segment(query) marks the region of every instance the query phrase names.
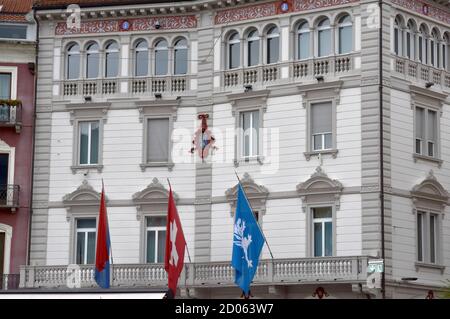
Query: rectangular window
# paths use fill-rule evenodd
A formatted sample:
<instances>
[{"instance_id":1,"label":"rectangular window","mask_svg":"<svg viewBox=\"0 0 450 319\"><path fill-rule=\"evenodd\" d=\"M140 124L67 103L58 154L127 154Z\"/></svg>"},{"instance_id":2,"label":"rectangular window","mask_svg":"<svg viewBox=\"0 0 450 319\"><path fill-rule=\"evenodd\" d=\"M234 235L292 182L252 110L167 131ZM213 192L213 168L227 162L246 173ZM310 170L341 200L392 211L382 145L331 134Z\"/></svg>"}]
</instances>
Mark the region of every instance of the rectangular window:
<instances>
[{"instance_id":1,"label":"rectangular window","mask_svg":"<svg viewBox=\"0 0 450 319\"><path fill-rule=\"evenodd\" d=\"M146 263L163 263L164 261L165 252L166 230L166 217L147 217L146 220L147 227L146 232Z\"/></svg>"},{"instance_id":2,"label":"rectangular window","mask_svg":"<svg viewBox=\"0 0 450 319\"><path fill-rule=\"evenodd\" d=\"M306 59L310 57L310 33L308 32L303 32L305 33L300 33L298 37L298 44L299 48L298 49L299 55L299 59Z\"/></svg>"},{"instance_id":3,"label":"rectangular window","mask_svg":"<svg viewBox=\"0 0 450 319\"><path fill-rule=\"evenodd\" d=\"M0 99L8 100L11 99L11 90L12 74L10 73L0 73Z\"/></svg>"},{"instance_id":4,"label":"rectangular window","mask_svg":"<svg viewBox=\"0 0 450 319\"><path fill-rule=\"evenodd\" d=\"M423 261L423 218L424 214L422 213L417 213L417 247L418 261Z\"/></svg>"},{"instance_id":5,"label":"rectangular window","mask_svg":"<svg viewBox=\"0 0 450 319\"><path fill-rule=\"evenodd\" d=\"M432 263L436 263L436 225L437 215L433 214L430 214L429 230L430 240L429 238L430 246L430 262Z\"/></svg>"},{"instance_id":6,"label":"rectangular window","mask_svg":"<svg viewBox=\"0 0 450 319\"><path fill-rule=\"evenodd\" d=\"M419 60L422 64L423 62L423 40L422 36L419 36L419 40L418 42L419 48L418 46Z\"/></svg>"},{"instance_id":7,"label":"rectangular window","mask_svg":"<svg viewBox=\"0 0 450 319\"><path fill-rule=\"evenodd\" d=\"M9 154L4 154L0 153L0 205L6 205L8 200L8 189L7 184L8 186L9 165Z\"/></svg>"},{"instance_id":8,"label":"rectangular window","mask_svg":"<svg viewBox=\"0 0 450 319\"><path fill-rule=\"evenodd\" d=\"M327 29L329 30L320 30L318 34L319 39L318 48L319 57L327 56L331 54L331 30Z\"/></svg>"},{"instance_id":9,"label":"rectangular window","mask_svg":"<svg viewBox=\"0 0 450 319\"><path fill-rule=\"evenodd\" d=\"M320 208L312 208L313 222L313 247L314 257L333 256L333 247L332 212L332 207L322 207Z\"/></svg>"},{"instance_id":10,"label":"rectangular window","mask_svg":"<svg viewBox=\"0 0 450 319\"><path fill-rule=\"evenodd\" d=\"M399 31L396 27L394 30L394 50L396 55L399 55Z\"/></svg>"},{"instance_id":11,"label":"rectangular window","mask_svg":"<svg viewBox=\"0 0 450 319\"><path fill-rule=\"evenodd\" d=\"M241 152L242 156L247 158L259 156L259 111L248 111L240 113L240 126L243 130L243 134L241 140Z\"/></svg>"},{"instance_id":12,"label":"rectangular window","mask_svg":"<svg viewBox=\"0 0 450 319\"><path fill-rule=\"evenodd\" d=\"M332 149L332 109L332 102L327 102L325 103L321 103L311 104L311 127L312 145L314 151Z\"/></svg>"},{"instance_id":13,"label":"rectangular window","mask_svg":"<svg viewBox=\"0 0 450 319\"><path fill-rule=\"evenodd\" d=\"M229 45L229 68L231 69L238 68L240 64L240 43L233 43Z\"/></svg>"},{"instance_id":14,"label":"rectangular window","mask_svg":"<svg viewBox=\"0 0 450 319\"><path fill-rule=\"evenodd\" d=\"M99 154L99 121L91 121L87 122L79 122L79 165L91 165L98 164Z\"/></svg>"},{"instance_id":15,"label":"rectangular window","mask_svg":"<svg viewBox=\"0 0 450 319\"><path fill-rule=\"evenodd\" d=\"M343 54L348 53L352 51L353 42L352 40L353 36L352 32L353 32L351 26L346 26L344 27L340 27L339 30L339 54Z\"/></svg>"},{"instance_id":16,"label":"rectangular window","mask_svg":"<svg viewBox=\"0 0 450 319\"><path fill-rule=\"evenodd\" d=\"M428 156L433 157L437 156L436 155L437 135L437 113L436 111L428 110L427 127L428 135L427 133L428 145Z\"/></svg>"},{"instance_id":17,"label":"rectangular window","mask_svg":"<svg viewBox=\"0 0 450 319\"><path fill-rule=\"evenodd\" d=\"M415 114L415 153L431 157L438 158L438 131L439 127L438 122L438 116L437 111L423 108L421 107L416 107Z\"/></svg>"},{"instance_id":18,"label":"rectangular window","mask_svg":"<svg viewBox=\"0 0 450 319\"><path fill-rule=\"evenodd\" d=\"M269 64L278 62L279 58L279 38L277 37L267 38L267 63Z\"/></svg>"},{"instance_id":19,"label":"rectangular window","mask_svg":"<svg viewBox=\"0 0 450 319\"><path fill-rule=\"evenodd\" d=\"M25 25L20 25L4 24L0 24L0 38L19 39L26 39L27 37L27 26Z\"/></svg>"},{"instance_id":20,"label":"rectangular window","mask_svg":"<svg viewBox=\"0 0 450 319\"><path fill-rule=\"evenodd\" d=\"M169 162L169 118L159 118L157 119L148 119L147 139L147 162Z\"/></svg>"},{"instance_id":21,"label":"rectangular window","mask_svg":"<svg viewBox=\"0 0 450 319\"><path fill-rule=\"evenodd\" d=\"M93 218L89 219L76 219L76 264L94 264L95 262L96 231L96 219Z\"/></svg>"},{"instance_id":22,"label":"rectangular window","mask_svg":"<svg viewBox=\"0 0 450 319\"><path fill-rule=\"evenodd\" d=\"M407 47L406 46L407 52L407 56L410 60L411 58L411 35L408 31L408 33L406 33Z\"/></svg>"},{"instance_id":23,"label":"rectangular window","mask_svg":"<svg viewBox=\"0 0 450 319\"><path fill-rule=\"evenodd\" d=\"M415 124L416 128L416 141L415 145L416 153L418 154L422 154L424 137L425 137L425 129L424 131L425 125L425 112L424 108L416 107L416 120Z\"/></svg>"},{"instance_id":24,"label":"rectangular window","mask_svg":"<svg viewBox=\"0 0 450 319\"><path fill-rule=\"evenodd\" d=\"M259 41L257 40L251 40L253 41L248 41L248 66L253 66L259 64Z\"/></svg>"}]
</instances>

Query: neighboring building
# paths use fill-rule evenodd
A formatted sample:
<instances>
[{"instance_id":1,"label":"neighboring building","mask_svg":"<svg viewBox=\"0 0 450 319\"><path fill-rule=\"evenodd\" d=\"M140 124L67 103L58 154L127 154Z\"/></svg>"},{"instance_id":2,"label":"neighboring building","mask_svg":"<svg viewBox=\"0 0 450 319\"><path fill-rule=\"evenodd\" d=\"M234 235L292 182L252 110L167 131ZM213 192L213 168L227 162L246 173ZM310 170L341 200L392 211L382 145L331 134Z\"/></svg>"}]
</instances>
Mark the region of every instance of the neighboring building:
<instances>
[{"instance_id":1,"label":"neighboring building","mask_svg":"<svg viewBox=\"0 0 450 319\"><path fill-rule=\"evenodd\" d=\"M59 287L67 285L67 264L81 264L83 287L96 286L91 276L95 253L96 224L102 179L105 184L114 264L113 286L164 286L166 282L163 260L168 187L166 178L170 178L192 260L180 281L181 295L203 298L239 297L230 266L237 179L238 173L273 252L273 261L266 246L252 290L254 297L291 298L364 298L381 295L366 285L368 260L381 257L383 233L385 237L386 298L425 298L430 290L437 292L450 273L450 224L449 220L450 160L450 70L449 65L450 7L446 1L400 0L384 1L382 49L380 47L376 0L290 1L205 0L178 2L152 1L62 1L38 0L35 5L39 28L36 142L34 169L33 215L30 266L23 267L22 287ZM213 146L205 160L194 143L194 155L190 155L193 135L205 123L215 137L205 134ZM383 57L383 195L380 186L380 49ZM76 11L66 11L67 4L81 4L80 23L77 29ZM384 211L384 234L381 215Z\"/></svg>"},{"instance_id":2,"label":"neighboring building","mask_svg":"<svg viewBox=\"0 0 450 319\"><path fill-rule=\"evenodd\" d=\"M20 1L10 0L0 0L0 289L12 288L18 286L19 267L27 262L31 208L31 196L35 98L36 25L33 18L31 0Z\"/></svg>"}]
</instances>

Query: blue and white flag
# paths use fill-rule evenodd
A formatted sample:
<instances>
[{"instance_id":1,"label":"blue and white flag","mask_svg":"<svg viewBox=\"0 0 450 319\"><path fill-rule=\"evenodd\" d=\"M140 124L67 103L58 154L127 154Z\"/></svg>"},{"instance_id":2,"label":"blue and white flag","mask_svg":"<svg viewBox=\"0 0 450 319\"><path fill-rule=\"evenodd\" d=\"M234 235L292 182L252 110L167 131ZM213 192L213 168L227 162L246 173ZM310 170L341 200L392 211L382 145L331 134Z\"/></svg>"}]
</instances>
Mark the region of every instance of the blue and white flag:
<instances>
[{"instance_id":1,"label":"blue and white flag","mask_svg":"<svg viewBox=\"0 0 450 319\"><path fill-rule=\"evenodd\" d=\"M248 296L250 288L250 285L256 273L262 248L264 244L264 238L256 219L252 211L241 185L239 183L238 189L234 229L232 260L232 267L235 268L235 282Z\"/></svg>"}]
</instances>

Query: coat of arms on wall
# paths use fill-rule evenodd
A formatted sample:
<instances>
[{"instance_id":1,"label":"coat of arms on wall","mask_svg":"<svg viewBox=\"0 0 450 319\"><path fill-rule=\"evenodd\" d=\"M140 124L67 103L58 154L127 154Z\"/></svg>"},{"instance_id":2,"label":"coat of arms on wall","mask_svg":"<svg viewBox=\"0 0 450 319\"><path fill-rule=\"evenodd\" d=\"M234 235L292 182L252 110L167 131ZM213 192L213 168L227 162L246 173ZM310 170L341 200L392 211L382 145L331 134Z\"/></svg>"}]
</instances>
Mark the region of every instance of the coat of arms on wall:
<instances>
[{"instance_id":1,"label":"coat of arms on wall","mask_svg":"<svg viewBox=\"0 0 450 319\"><path fill-rule=\"evenodd\" d=\"M214 151L218 148L214 145L215 139L210 130L208 129L207 120L210 116L207 114L200 114L197 119L201 119L201 127L195 132L194 137L192 143L193 145L190 151L193 155L196 150L199 156L202 160L208 157L210 150Z\"/></svg>"}]
</instances>

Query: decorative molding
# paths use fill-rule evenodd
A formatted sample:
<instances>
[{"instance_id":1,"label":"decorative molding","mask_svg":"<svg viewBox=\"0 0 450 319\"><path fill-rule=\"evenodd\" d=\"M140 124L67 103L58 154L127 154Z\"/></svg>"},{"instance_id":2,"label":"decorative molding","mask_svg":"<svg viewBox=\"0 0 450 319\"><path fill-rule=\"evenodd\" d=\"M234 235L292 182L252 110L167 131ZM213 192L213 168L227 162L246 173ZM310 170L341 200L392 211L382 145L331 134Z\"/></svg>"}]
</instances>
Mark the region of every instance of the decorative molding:
<instances>
[{"instance_id":1,"label":"decorative molding","mask_svg":"<svg viewBox=\"0 0 450 319\"><path fill-rule=\"evenodd\" d=\"M343 5L359 2L361 0L316 0L312 1L298 0L289 0L285 1L277 1L255 5L249 5L244 7L232 8L218 11L213 22L217 25L220 24L228 24L234 22L268 17L278 15L280 15L291 12L299 12ZM288 4L288 9L283 11L281 6L284 2Z\"/></svg>"},{"instance_id":2,"label":"decorative molding","mask_svg":"<svg viewBox=\"0 0 450 319\"><path fill-rule=\"evenodd\" d=\"M302 200L302 204L303 212L306 213L307 205L311 203L314 199L314 197L322 197L324 198L319 200L322 202L333 202L337 210L340 208L340 197L342 193L343 189L343 185L339 181L330 179L320 166L316 168L315 173L306 181L297 185L296 189L298 194Z\"/></svg>"},{"instance_id":3,"label":"decorative molding","mask_svg":"<svg viewBox=\"0 0 450 319\"><path fill-rule=\"evenodd\" d=\"M139 119L142 124L145 115L166 115L171 117L174 122L177 120L177 110L180 105L180 100L150 100L148 101L138 101L135 103L138 108L139 114Z\"/></svg>"},{"instance_id":4,"label":"decorative molding","mask_svg":"<svg viewBox=\"0 0 450 319\"><path fill-rule=\"evenodd\" d=\"M419 206L426 207L430 207L430 202L434 204L438 208L442 211L444 211L450 197L449 193L445 189L442 184L438 182L431 169L426 179L421 182L421 183L414 186L411 192L412 199L414 207L416 208Z\"/></svg>"},{"instance_id":5,"label":"decorative molding","mask_svg":"<svg viewBox=\"0 0 450 319\"><path fill-rule=\"evenodd\" d=\"M157 30L189 29L197 27L197 19L195 15L185 15L183 16L169 16L144 18L122 19L107 20L85 21L81 21L81 28L68 28L66 22L59 22L55 29L55 35L91 34L100 33L111 33L145 31L156 30L156 22L159 22L160 27ZM124 21L129 23L129 27L125 29L122 26Z\"/></svg>"},{"instance_id":6,"label":"decorative molding","mask_svg":"<svg viewBox=\"0 0 450 319\"><path fill-rule=\"evenodd\" d=\"M73 126L75 118L76 119L91 118L95 117L101 119L105 124L107 121L107 114L110 107L112 103L82 103L78 104L67 104L66 109L70 114L70 122Z\"/></svg>"},{"instance_id":7,"label":"decorative molding","mask_svg":"<svg viewBox=\"0 0 450 319\"><path fill-rule=\"evenodd\" d=\"M261 108L265 113L267 110L267 101L270 91L268 90L257 90L259 91L244 92L240 93L228 94L227 98L229 102L232 106L232 115L235 116L238 109L245 108L249 109L254 107Z\"/></svg>"},{"instance_id":8,"label":"decorative molding","mask_svg":"<svg viewBox=\"0 0 450 319\"><path fill-rule=\"evenodd\" d=\"M68 194L63 197L63 204L67 211L67 221L71 221L72 213L75 207L84 207L83 210L84 212L86 206L96 207L100 205L101 193L95 191L93 187L89 184L87 180L83 180L81 185L73 192ZM109 201L105 195L105 202Z\"/></svg>"},{"instance_id":9,"label":"decorative molding","mask_svg":"<svg viewBox=\"0 0 450 319\"><path fill-rule=\"evenodd\" d=\"M306 85L298 85L298 90L302 97L303 107L306 108L309 100L320 99L327 99L334 100L337 106L340 101L340 91L343 83L342 79L338 81L319 83L310 84Z\"/></svg>"},{"instance_id":10,"label":"decorative molding","mask_svg":"<svg viewBox=\"0 0 450 319\"><path fill-rule=\"evenodd\" d=\"M450 13L432 5L427 2L420 0L391 0L392 3L409 10L421 14L419 15L424 15L440 21L449 25L450 23Z\"/></svg>"},{"instance_id":11,"label":"decorative molding","mask_svg":"<svg viewBox=\"0 0 450 319\"><path fill-rule=\"evenodd\" d=\"M138 221L142 220L145 211L163 211L167 210L168 201L169 195L169 191L159 181L156 176L149 185L144 189L136 193L132 196L132 200L136 207L137 213L136 217ZM173 192L173 196L175 201L177 202L179 198L177 194Z\"/></svg>"},{"instance_id":12,"label":"decorative molding","mask_svg":"<svg viewBox=\"0 0 450 319\"><path fill-rule=\"evenodd\" d=\"M258 210L264 216L266 209L266 203L269 193L268 189L261 185L256 184L248 173L244 173L243 179L240 180L241 184L250 203L253 209ZM230 209L231 216L234 216L236 205L238 188L239 184L236 184L235 186L229 189L225 193L227 202L230 204Z\"/></svg>"}]
</instances>

